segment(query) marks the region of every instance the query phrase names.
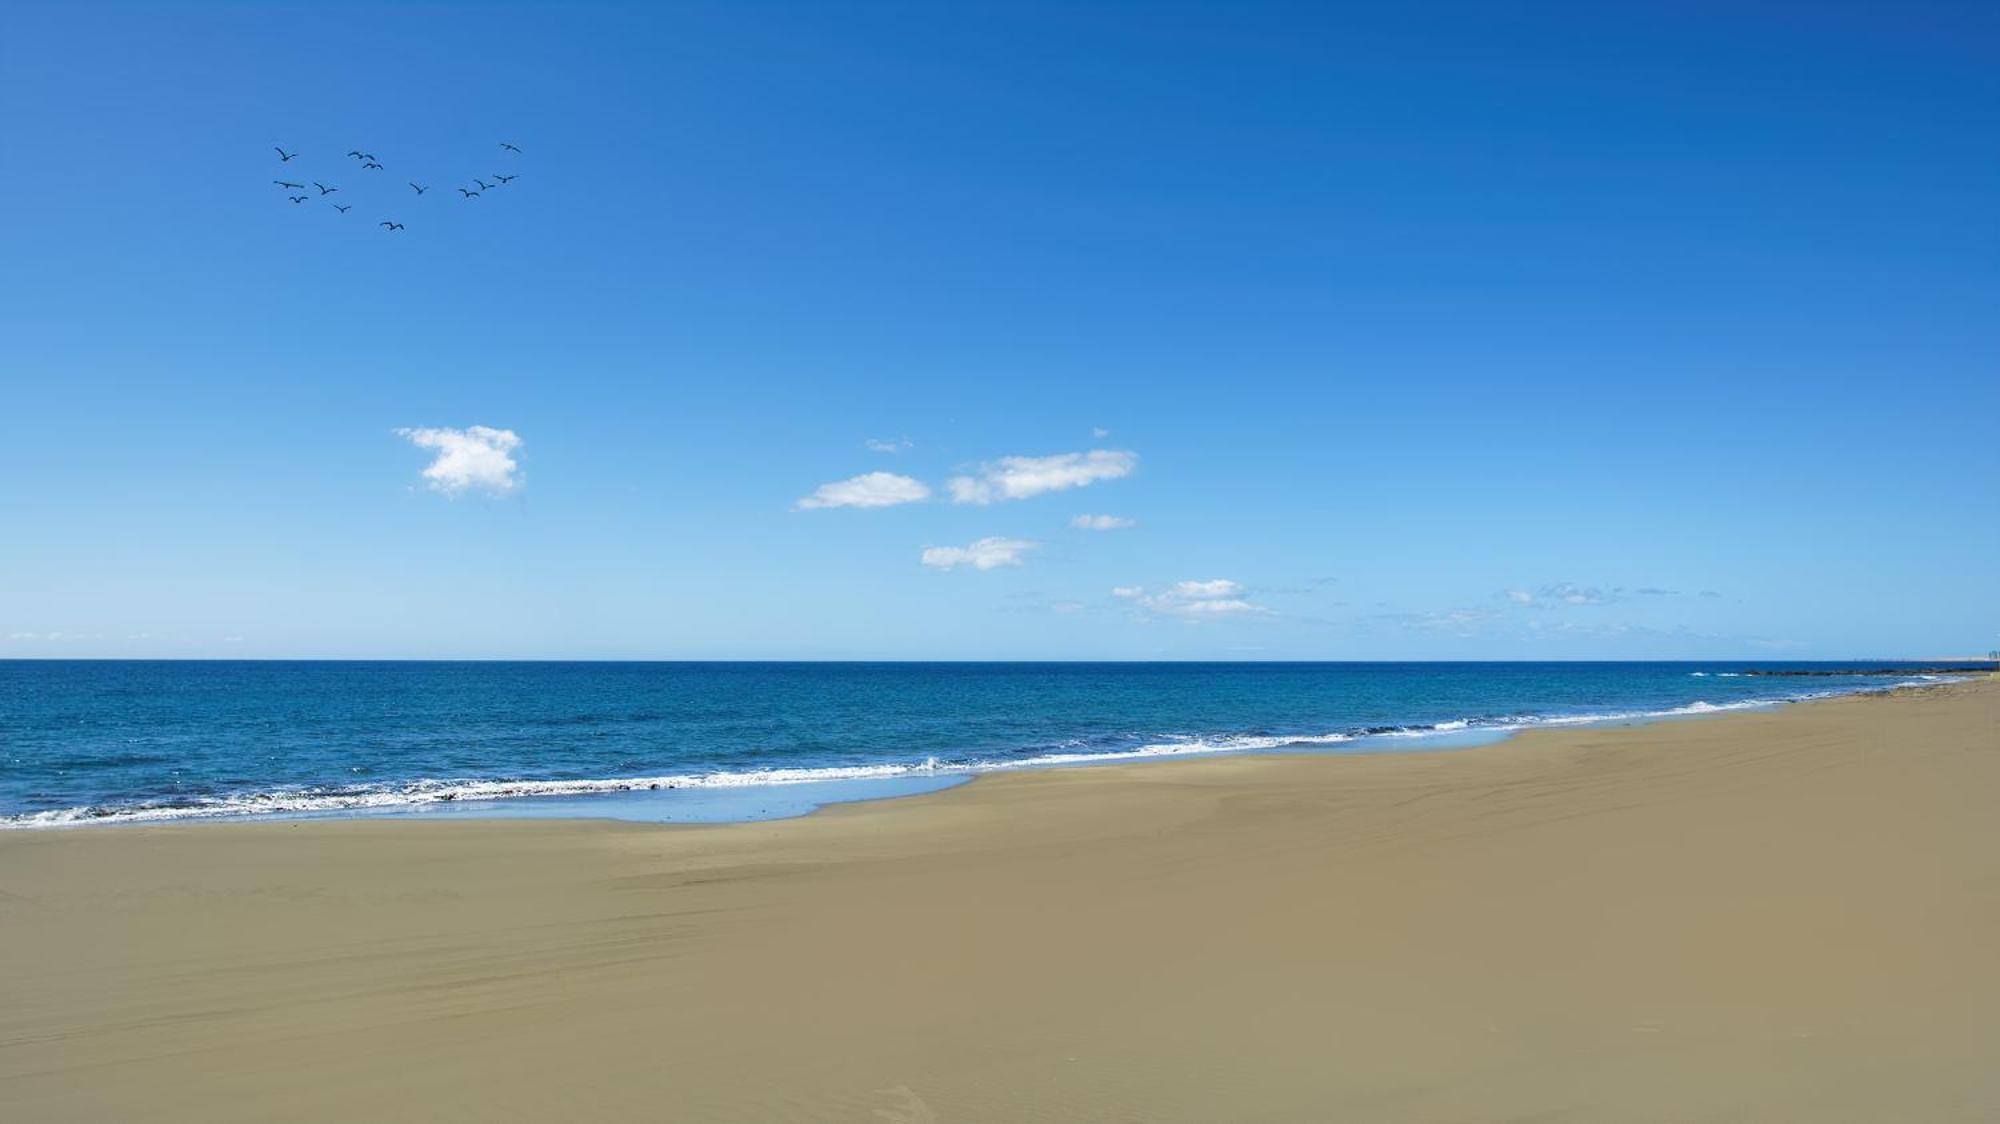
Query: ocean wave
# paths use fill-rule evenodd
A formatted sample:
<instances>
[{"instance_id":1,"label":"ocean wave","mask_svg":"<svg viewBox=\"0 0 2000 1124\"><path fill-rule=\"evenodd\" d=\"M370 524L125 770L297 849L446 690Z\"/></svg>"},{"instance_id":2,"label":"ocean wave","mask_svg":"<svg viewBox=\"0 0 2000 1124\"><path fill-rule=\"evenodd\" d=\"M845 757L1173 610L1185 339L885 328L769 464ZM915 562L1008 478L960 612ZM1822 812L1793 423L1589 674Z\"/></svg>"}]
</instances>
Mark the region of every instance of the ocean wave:
<instances>
[{"instance_id":1,"label":"ocean wave","mask_svg":"<svg viewBox=\"0 0 2000 1124\"><path fill-rule=\"evenodd\" d=\"M571 779L426 779L391 785L302 787L188 798L167 802L93 805L0 816L0 829L32 828L413 809L435 804L694 789L734 789L926 776L956 776L1185 756L1251 753L1403 739L1423 739L1473 730L1503 734L1533 728L1556 728L1634 722L1766 708L1846 694L1873 693L1935 681L1938 676L1920 676L1892 686L1849 691L1823 690L1772 698L1715 703L1702 700L1662 709L1460 718L1424 725L1366 727L1356 730L1315 734L1177 735L1128 748L1045 752L1018 758L892 762L878 764L756 769L627 777ZM1057 745L1088 745L1078 738Z\"/></svg>"}]
</instances>

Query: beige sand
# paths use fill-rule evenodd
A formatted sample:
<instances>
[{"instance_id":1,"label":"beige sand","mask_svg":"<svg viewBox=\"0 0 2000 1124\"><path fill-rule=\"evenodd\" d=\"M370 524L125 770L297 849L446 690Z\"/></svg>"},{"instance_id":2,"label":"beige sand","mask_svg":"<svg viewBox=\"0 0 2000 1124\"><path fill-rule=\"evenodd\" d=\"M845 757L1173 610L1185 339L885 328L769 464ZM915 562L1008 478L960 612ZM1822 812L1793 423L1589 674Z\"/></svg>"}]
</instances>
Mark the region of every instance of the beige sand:
<instances>
[{"instance_id":1,"label":"beige sand","mask_svg":"<svg viewBox=\"0 0 2000 1124\"><path fill-rule=\"evenodd\" d=\"M1215 759L991 777L948 793L770 824L676 829L600 823L343 822L11 833L0 839L0 1108L5 1120L674 1120L1939 1121L2000 1118L2000 682L1630 729L1538 733L1487 749L1403 756Z\"/></svg>"}]
</instances>

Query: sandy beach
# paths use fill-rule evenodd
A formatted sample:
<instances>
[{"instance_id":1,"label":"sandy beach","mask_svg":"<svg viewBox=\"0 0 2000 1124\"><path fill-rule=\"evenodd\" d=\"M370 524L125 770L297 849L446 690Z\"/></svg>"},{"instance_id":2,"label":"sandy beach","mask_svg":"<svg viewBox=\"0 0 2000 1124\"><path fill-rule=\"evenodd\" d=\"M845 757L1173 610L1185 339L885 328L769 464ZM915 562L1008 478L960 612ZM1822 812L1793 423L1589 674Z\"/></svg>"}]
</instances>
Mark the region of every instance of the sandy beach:
<instances>
[{"instance_id":1,"label":"sandy beach","mask_svg":"<svg viewBox=\"0 0 2000 1124\"><path fill-rule=\"evenodd\" d=\"M1369 1120L1994 1120L2000 1108L2000 681L1637 727L1534 732L1488 748L1400 755L1232 757L990 776L949 792L766 823L684 828L597 822L284 822L5 833L0 840L0 1114L11 1120Z\"/></svg>"}]
</instances>

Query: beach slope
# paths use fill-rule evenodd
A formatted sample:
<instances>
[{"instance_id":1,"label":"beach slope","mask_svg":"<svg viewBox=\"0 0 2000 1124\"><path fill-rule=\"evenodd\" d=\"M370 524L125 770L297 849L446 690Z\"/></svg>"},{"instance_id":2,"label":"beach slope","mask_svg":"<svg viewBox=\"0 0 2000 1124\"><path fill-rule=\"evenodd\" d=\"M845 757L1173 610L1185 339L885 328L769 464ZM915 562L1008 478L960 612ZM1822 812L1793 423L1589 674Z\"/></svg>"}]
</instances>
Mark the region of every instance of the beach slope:
<instances>
[{"instance_id":1,"label":"beach slope","mask_svg":"<svg viewBox=\"0 0 2000 1124\"><path fill-rule=\"evenodd\" d=\"M769 823L690 828L587 822L293 822L5 833L0 842L0 1114L11 1120L1314 1120L1995 1120L2000 1100L2000 682L1983 682L1633 728L1535 732L1484 749L1399 755L1235 757L990 776L944 793Z\"/></svg>"}]
</instances>

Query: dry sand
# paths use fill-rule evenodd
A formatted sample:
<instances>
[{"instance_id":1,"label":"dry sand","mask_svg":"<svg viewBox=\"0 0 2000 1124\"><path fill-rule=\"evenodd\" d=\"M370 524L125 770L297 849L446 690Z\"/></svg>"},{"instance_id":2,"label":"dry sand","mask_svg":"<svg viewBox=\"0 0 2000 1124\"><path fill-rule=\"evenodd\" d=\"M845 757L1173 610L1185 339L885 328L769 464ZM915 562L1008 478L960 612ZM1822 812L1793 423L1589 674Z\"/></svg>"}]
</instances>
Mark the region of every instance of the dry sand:
<instances>
[{"instance_id":1,"label":"dry sand","mask_svg":"<svg viewBox=\"0 0 2000 1124\"><path fill-rule=\"evenodd\" d=\"M2000 1119L2000 681L1636 728L1535 733L1486 749L1393 756L1220 758L989 777L949 792L774 823L693 828L589 822L313 822L8 833L0 839L0 1116L8 1120L662 1120L1939 1121Z\"/></svg>"}]
</instances>

